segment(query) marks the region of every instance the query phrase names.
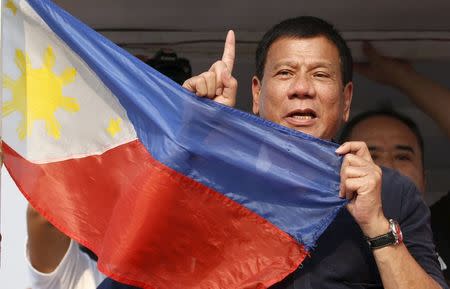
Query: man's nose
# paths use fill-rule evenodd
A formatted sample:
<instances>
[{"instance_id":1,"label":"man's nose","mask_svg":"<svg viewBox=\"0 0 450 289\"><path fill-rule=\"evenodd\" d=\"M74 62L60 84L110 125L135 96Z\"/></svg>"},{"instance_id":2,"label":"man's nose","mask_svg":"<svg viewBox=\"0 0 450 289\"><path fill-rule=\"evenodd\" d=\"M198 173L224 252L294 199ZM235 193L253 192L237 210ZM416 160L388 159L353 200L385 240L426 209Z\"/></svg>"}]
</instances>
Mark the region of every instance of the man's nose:
<instances>
[{"instance_id":1,"label":"man's nose","mask_svg":"<svg viewBox=\"0 0 450 289\"><path fill-rule=\"evenodd\" d=\"M299 74L294 78L292 80L288 93L289 98L310 98L315 96L315 87L312 81L312 79L306 75Z\"/></svg>"}]
</instances>

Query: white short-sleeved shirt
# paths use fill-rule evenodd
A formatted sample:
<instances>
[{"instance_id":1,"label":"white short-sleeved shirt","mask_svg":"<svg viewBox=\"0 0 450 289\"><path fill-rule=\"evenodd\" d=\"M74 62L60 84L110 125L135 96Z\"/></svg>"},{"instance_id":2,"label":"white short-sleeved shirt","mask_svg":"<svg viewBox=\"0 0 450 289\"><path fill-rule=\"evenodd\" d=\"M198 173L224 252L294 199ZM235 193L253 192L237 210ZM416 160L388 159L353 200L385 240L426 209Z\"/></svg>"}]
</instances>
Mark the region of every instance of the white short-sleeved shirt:
<instances>
[{"instance_id":1,"label":"white short-sleeved shirt","mask_svg":"<svg viewBox=\"0 0 450 289\"><path fill-rule=\"evenodd\" d=\"M80 251L78 245L73 241L71 241L69 248L62 260L55 270L50 273L42 273L33 268L29 259L28 249L27 252L27 259L28 269L30 273L31 284L31 288L36 289L94 289L105 279L105 275L104 275L98 271L95 260L90 259L88 255Z\"/></svg>"}]
</instances>

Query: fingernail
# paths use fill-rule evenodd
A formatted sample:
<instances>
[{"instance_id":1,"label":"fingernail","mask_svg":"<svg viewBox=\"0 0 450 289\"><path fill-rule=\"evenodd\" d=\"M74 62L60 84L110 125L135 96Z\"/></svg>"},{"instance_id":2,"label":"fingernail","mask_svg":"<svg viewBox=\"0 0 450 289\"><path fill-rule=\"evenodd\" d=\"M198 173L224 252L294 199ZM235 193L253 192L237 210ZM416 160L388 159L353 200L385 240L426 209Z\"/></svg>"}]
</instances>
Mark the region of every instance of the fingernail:
<instances>
[{"instance_id":1,"label":"fingernail","mask_svg":"<svg viewBox=\"0 0 450 289\"><path fill-rule=\"evenodd\" d=\"M223 91L223 89L221 88L217 88L216 91L216 95L222 95Z\"/></svg>"}]
</instances>

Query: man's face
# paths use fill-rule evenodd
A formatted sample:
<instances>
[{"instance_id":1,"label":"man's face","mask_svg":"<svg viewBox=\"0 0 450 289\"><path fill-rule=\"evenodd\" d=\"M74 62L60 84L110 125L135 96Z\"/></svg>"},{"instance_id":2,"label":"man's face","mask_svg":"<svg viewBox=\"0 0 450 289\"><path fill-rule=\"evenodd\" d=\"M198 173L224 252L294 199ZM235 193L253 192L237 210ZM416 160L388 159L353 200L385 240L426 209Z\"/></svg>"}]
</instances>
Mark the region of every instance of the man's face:
<instances>
[{"instance_id":1,"label":"man's face","mask_svg":"<svg viewBox=\"0 0 450 289\"><path fill-rule=\"evenodd\" d=\"M383 166L394 169L411 179L416 185L421 192L425 192L425 179L422 161L422 152L415 134L405 124L398 120L387 116L374 116L366 119L357 124L352 130L349 140L354 140L366 142L371 154L372 158L377 165Z\"/></svg>"},{"instance_id":2,"label":"man's face","mask_svg":"<svg viewBox=\"0 0 450 289\"><path fill-rule=\"evenodd\" d=\"M348 119L353 87L351 82L343 87L339 52L333 43L323 36L308 38L281 38L277 40L270 46L265 63L263 80L258 79L255 75L252 82L253 104L253 112L263 118L293 129L309 134L322 139L331 140L335 135L341 124Z\"/></svg>"}]
</instances>

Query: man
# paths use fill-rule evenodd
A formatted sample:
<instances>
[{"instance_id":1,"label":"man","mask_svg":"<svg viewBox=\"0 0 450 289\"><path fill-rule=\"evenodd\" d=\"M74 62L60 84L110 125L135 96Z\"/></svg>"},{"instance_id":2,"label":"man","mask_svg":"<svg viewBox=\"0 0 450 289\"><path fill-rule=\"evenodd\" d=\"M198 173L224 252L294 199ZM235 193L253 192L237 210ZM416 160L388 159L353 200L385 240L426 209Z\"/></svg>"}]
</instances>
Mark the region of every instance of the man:
<instances>
[{"instance_id":1,"label":"man","mask_svg":"<svg viewBox=\"0 0 450 289\"><path fill-rule=\"evenodd\" d=\"M366 142L372 158L377 165L382 166L396 170L408 177L415 183L420 192L425 193L425 182L424 159L423 153L424 149L423 139L418 128L414 122L408 118L388 109L380 109L366 112L358 115L351 120L344 128L341 133L340 142L355 140Z\"/></svg>"},{"instance_id":2,"label":"man","mask_svg":"<svg viewBox=\"0 0 450 289\"><path fill-rule=\"evenodd\" d=\"M426 182L424 166L424 148L423 139L415 123L410 119L391 110L375 110L360 114L353 118L343 129L340 138L341 142L352 140L364 141L367 145L371 154L372 158L377 165L382 166L396 170L412 180L424 195ZM439 230L432 222L433 231L438 250L443 255L444 259L439 256L440 264L448 283L448 268L444 261L448 259L448 249L449 251L448 237L439 237L448 235L448 228ZM447 211L437 222L443 221L449 213Z\"/></svg>"},{"instance_id":3,"label":"man","mask_svg":"<svg viewBox=\"0 0 450 289\"><path fill-rule=\"evenodd\" d=\"M450 105L450 90L434 81L418 73L411 64L404 60L390 58L380 54L377 50L368 43L364 43L363 47L363 51L367 59L367 63L361 63L356 65L356 70L369 79L397 89L405 95L420 109L425 113L450 137L450 118L448 112ZM448 193L430 207L432 215L431 220L435 241L440 254L446 261L450 260L450 234L448 212L450 208L450 194ZM405 170L399 170L413 180L418 180L417 184L419 189L424 193L424 189L418 183L425 182L423 167L417 166L418 173L413 176L409 175ZM414 125L407 125L416 135L421 142L421 137ZM448 268L444 273L448 283L450 284L450 271ZM423 154L423 144L420 148ZM409 122L402 121L406 124Z\"/></svg>"},{"instance_id":4,"label":"man","mask_svg":"<svg viewBox=\"0 0 450 289\"><path fill-rule=\"evenodd\" d=\"M420 216L430 214L421 200L416 188L391 170L381 170L373 161L366 145L362 142L347 142L337 149L338 154L344 155L341 171L341 187L340 196L348 199L347 211L342 211L330 227L319 240L317 248L300 269L273 288L378 288L447 288L443 280L433 248L427 245L432 243L428 220ZM340 125L348 119L353 87L351 79L352 62L351 55L344 41L333 27L320 19L309 17L301 17L284 21L267 32L258 46L256 60L256 74L252 79L253 112L266 119L325 140L330 140L336 133ZM186 81L184 87L200 96L209 98L226 105L235 104L236 82L231 76L234 59L234 35L229 31L222 60L213 64L210 70ZM405 241L379 248L376 243L390 232L388 219L397 217L404 232ZM364 239L370 239L374 247L371 252Z\"/></svg>"},{"instance_id":5,"label":"man","mask_svg":"<svg viewBox=\"0 0 450 289\"><path fill-rule=\"evenodd\" d=\"M58 289L62 288L71 289L94 289L104 280L105 276L98 271L96 267L96 262L80 251L78 244L62 233L52 225L29 205L27 209L27 229L28 233L27 252L27 260L29 263L29 268L31 284L31 288L38 289L42 288L51 289Z\"/></svg>"},{"instance_id":6,"label":"man","mask_svg":"<svg viewBox=\"0 0 450 289\"><path fill-rule=\"evenodd\" d=\"M342 211L334 222L319 241L317 248L300 269L273 288L375 288L383 283L384 288L447 288L443 281L433 250L423 244L432 243L430 228L426 221L415 219L416 213L428 212L415 187L391 171L382 171L372 160L365 144L361 142L349 142L340 147L336 153L344 155L341 173L341 187L340 196L348 198L348 210ZM314 17L302 17L282 22L270 30L260 43L257 54L257 72L252 82L253 102L253 112L266 119L329 141L336 133L340 125L348 119L353 89L351 55L345 43L339 35L328 23ZM234 33L229 31L222 60L214 63L210 70L185 82L184 87L200 96L210 98L222 104L233 106L235 102L237 82L231 75L234 62ZM375 238L386 234L390 237L399 236L398 226L386 217L398 220L405 234L405 243L388 238L388 242ZM373 251L368 247L364 235L371 239ZM381 202L381 192L388 197L387 204ZM404 207L401 200L408 200ZM383 210L390 212L385 216ZM414 251L414 258L409 251ZM390 229L395 227L395 233Z\"/></svg>"}]
</instances>

